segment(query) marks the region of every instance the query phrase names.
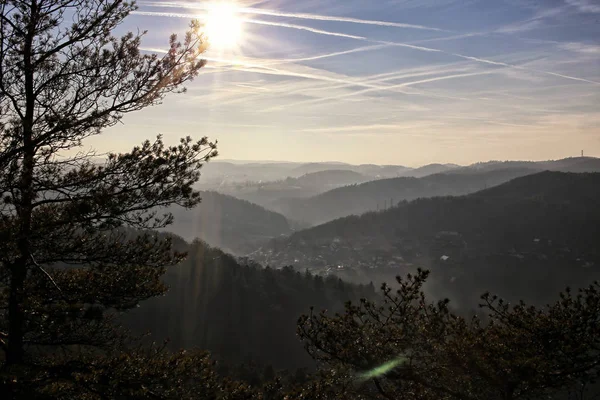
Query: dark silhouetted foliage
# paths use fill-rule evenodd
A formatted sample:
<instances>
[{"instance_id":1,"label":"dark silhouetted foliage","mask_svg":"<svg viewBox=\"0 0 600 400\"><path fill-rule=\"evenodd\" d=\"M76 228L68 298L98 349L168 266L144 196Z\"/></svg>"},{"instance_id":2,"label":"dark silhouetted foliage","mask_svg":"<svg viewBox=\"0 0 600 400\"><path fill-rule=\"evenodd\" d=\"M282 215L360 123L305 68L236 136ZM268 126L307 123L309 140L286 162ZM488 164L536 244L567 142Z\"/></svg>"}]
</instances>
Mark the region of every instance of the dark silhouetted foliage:
<instances>
[{"instance_id":1,"label":"dark silhouetted foliage","mask_svg":"<svg viewBox=\"0 0 600 400\"><path fill-rule=\"evenodd\" d=\"M406 279L398 278L398 289L394 291L390 286L383 285L383 302L364 301L347 305L344 314L309 314L300 319L298 329L309 353L320 362L324 373L322 378L303 390L312 392L310 398L403 399L454 399L469 400L567 398L570 390L594 383L600 371L600 287L597 282L574 295L568 290L562 293L559 300L543 308L537 308L521 302L513 306L489 294L482 296L485 322L478 318L466 319L449 312L447 301L430 302L421 289L430 272L419 270L415 276L408 275ZM314 391L315 385L327 389Z\"/></svg>"},{"instance_id":2,"label":"dark silhouetted foliage","mask_svg":"<svg viewBox=\"0 0 600 400\"><path fill-rule=\"evenodd\" d=\"M193 79L205 63L200 57L206 48L198 21L193 23L181 42L174 34L170 39L168 53L160 57L139 52L143 32L116 37L110 34L136 6L123 0L9 0L0 3L0 203L0 369L2 388L17 397L83 398L149 398L155 392L164 397L179 397L178 381L190 379L178 366L180 361L203 369L204 357L163 356L131 350L125 335L114 326L115 313L136 306L139 301L161 294L167 289L160 280L167 267L181 262L183 255L173 251L169 239L151 232L131 236L122 227L150 230L167 226L172 216L159 213L161 208L175 204L190 208L199 202L199 193L192 188L199 178L201 165L216 155L216 145L205 138L195 141L186 137L174 146L167 146L159 139L145 142L128 153L110 154L100 162L94 153L75 152L85 138L100 134L103 129L119 123L124 115L160 103L166 94L183 90L181 85ZM199 383L199 390L215 391Z\"/></svg>"},{"instance_id":3,"label":"dark silhouetted foliage","mask_svg":"<svg viewBox=\"0 0 600 400\"><path fill-rule=\"evenodd\" d=\"M140 333L150 331L154 340L161 341L168 338L173 349L196 347L209 350L217 359L225 361L230 365L240 364L248 360L279 369L295 369L314 365L305 353L295 334L297 317L313 306L318 310L324 309L341 311L346 301L374 297L373 286L360 286L346 283L335 277L324 278L298 272L289 267L278 270L254 266L240 265L233 257L199 242L194 242L189 249L188 258L180 265L169 270L164 280L170 289L166 296L148 300L125 316L126 323Z\"/></svg>"}]
</instances>

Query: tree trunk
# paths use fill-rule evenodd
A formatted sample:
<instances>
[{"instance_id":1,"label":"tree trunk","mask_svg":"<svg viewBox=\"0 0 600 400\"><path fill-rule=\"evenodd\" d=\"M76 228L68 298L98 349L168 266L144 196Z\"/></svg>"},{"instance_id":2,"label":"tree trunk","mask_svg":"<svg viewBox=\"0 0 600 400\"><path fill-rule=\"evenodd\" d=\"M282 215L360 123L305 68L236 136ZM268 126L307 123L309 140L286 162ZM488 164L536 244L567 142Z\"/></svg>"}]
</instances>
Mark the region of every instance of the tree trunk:
<instances>
[{"instance_id":1,"label":"tree trunk","mask_svg":"<svg viewBox=\"0 0 600 400\"><path fill-rule=\"evenodd\" d=\"M8 314L8 321L9 325L8 334L8 342L6 356L6 365L22 364L24 360L24 326L25 314L23 309L24 297L24 285L26 274L26 266L20 263L14 265L12 268L9 299Z\"/></svg>"},{"instance_id":2,"label":"tree trunk","mask_svg":"<svg viewBox=\"0 0 600 400\"><path fill-rule=\"evenodd\" d=\"M24 362L25 310L24 311L25 299L24 286L32 256L29 239L31 234L32 208L34 197L33 179L36 150L33 135L34 131L33 127L35 115L35 102L34 79L35 70L32 59L32 48L38 16L38 5L36 0L32 0L30 4L30 19L26 36L23 45L23 55L25 86L25 112L21 122L23 138L23 156L21 168L20 191L20 198L16 205L19 224L18 250L20 254L18 259L11 267L11 274L8 311L8 341L6 359L6 365L20 364Z\"/></svg>"},{"instance_id":3,"label":"tree trunk","mask_svg":"<svg viewBox=\"0 0 600 400\"><path fill-rule=\"evenodd\" d=\"M19 258L11 267L11 274L8 313L8 320L9 324L7 353L6 363L10 365L24 363L24 336L25 312L24 308L25 298L24 288L28 270L32 262L32 255L29 240L31 233L32 206L34 194L33 189L34 149L31 143L32 134L31 128L25 127L24 134L26 148L22 167L21 190L21 197L18 207L18 216L20 220L20 229L18 243Z\"/></svg>"}]
</instances>

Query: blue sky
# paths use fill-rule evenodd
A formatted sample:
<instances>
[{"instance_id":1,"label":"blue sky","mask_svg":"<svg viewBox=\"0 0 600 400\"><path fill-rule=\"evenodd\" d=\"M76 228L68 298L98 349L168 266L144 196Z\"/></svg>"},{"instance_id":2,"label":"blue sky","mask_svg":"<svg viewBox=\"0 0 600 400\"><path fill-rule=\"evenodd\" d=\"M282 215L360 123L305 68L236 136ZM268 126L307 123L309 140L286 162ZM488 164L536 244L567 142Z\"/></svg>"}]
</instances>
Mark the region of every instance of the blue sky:
<instances>
[{"instance_id":1,"label":"blue sky","mask_svg":"<svg viewBox=\"0 0 600 400\"><path fill-rule=\"evenodd\" d=\"M336 161L417 166L433 162L453 162L463 164L491 159L555 159L584 153L600 157L600 0L271 0L265 1L237 0L243 33L237 47L229 49L212 48L207 52L208 66L188 88L187 94L167 97L162 105L127 116L122 124L89 143L100 150L122 150L161 132L168 142L185 135L218 138L221 158L251 160ZM123 30L149 29L143 45L149 51L161 51L173 31L183 33L192 16L206 19L207 1L138 1L139 9L123 26Z\"/></svg>"}]
</instances>

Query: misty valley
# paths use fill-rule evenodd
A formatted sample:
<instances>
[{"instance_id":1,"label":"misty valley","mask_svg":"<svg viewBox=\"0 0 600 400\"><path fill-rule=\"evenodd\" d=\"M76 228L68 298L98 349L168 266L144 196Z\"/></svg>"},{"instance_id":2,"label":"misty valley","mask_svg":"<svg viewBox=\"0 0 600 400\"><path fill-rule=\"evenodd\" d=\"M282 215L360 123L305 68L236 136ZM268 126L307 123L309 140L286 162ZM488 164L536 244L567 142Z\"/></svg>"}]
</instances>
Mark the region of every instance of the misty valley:
<instances>
[{"instance_id":1,"label":"misty valley","mask_svg":"<svg viewBox=\"0 0 600 400\"><path fill-rule=\"evenodd\" d=\"M143 302L125 321L139 332L150 331L155 340L170 339L172 348L197 347L210 350L216 357L234 365L246 364L291 371L313 366L296 337L296 319L313 305L316 310L343 311L345 302L378 297L382 283L393 285L397 277L416 272L419 268L432 271L424 290L434 300L450 299L453 310L466 317L477 313L481 295L489 290L510 302L524 301L541 307L556 300L558 293L567 287L581 288L600 278L600 255L597 243L600 218L600 159L576 158L540 163L492 162L465 166L441 166L418 168L316 164L286 165L284 173L278 164L231 164L214 161L206 165L206 180L197 184L203 196L199 206L192 209L173 208L174 222L167 229L191 255L164 277L171 289L166 296ZM348 183L347 176L356 176L356 181ZM248 201L257 198L264 207ZM277 171L291 176L276 176Z\"/></svg>"},{"instance_id":2,"label":"misty valley","mask_svg":"<svg viewBox=\"0 0 600 400\"><path fill-rule=\"evenodd\" d=\"M0 2L0 400L600 400L600 157L600 28L598 0L377 0L200 0L4 0Z\"/></svg>"}]
</instances>

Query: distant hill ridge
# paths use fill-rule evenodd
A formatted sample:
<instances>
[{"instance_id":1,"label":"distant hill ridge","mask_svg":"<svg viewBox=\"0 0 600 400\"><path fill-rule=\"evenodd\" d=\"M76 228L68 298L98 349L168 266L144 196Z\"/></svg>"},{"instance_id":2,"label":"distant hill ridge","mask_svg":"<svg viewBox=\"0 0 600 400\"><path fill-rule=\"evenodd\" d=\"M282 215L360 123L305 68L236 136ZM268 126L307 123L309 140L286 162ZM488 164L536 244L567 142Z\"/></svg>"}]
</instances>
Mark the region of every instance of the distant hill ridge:
<instances>
[{"instance_id":1,"label":"distant hill ridge","mask_svg":"<svg viewBox=\"0 0 600 400\"><path fill-rule=\"evenodd\" d=\"M500 170L521 170L523 175L546 170L554 170L566 172L600 172L600 159L589 157L576 157L560 160L536 162L518 161L492 161L464 167L453 164L432 164L417 168L385 165L381 166L368 164L354 165L339 163L319 163L297 164L292 163L235 165L228 163L211 162L207 165L199 187L205 190L213 190L252 202L273 211L284 214L289 218L312 224L322 223L337 218L387 207L393 202L435 195L457 195L470 193L490 185L497 185L504 180L483 181L474 187L462 188L460 178L456 178L457 187L447 186L436 191L431 188L419 194L420 189L414 188L415 193L404 193L399 186L395 191L381 187L391 182L384 182L374 186L371 193L361 193L347 192L348 201L352 198L353 205L338 204L333 207L311 199L306 202L299 200L316 196L339 187L386 179L417 177L424 178L439 174L466 175L475 175ZM517 176L507 175L507 180ZM359 191L365 188L353 189Z\"/></svg>"},{"instance_id":2,"label":"distant hill ridge","mask_svg":"<svg viewBox=\"0 0 600 400\"><path fill-rule=\"evenodd\" d=\"M508 198L535 198L540 199L546 202L559 203L566 203L588 201L592 203L596 203L600 201L600 192L593 189L600 189L600 173L569 173L549 171L542 172L521 177L500 185L483 190L474 194L473 197Z\"/></svg>"},{"instance_id":3,"label":"distant hill ridge","mask_svg":"<svg viewBox=\"0 0 600 400\"><path fill-rule=\"evenodd\" d=\"M289 221L283 215L270 211L250 202L212 191L203 191L201 195L202 202L193 209L187 210L181 207L172 207L166 210L174 214L174 223L165 229L176 234L189 241L199 238L214 246L222 248L235 254L242 254L254 248L257 244L279 236L292 233L292 228Z\"/></svg>"},{"instance_id":4,"label":"distant hill ridge","mask_svg":"<svg viewBox=\"0 0 600 400\"><path fill-rule=\"evenodd\" d=\"M467 173L477 171L482 171L503 168L528 168L540 171L547 170L565 172L600 172L600 158L588 157L571 157L565 159L542 161L492 161L476 163L469 166L460 168L454 171L457 173Z\"/></svg>"},{"instance_id":5,"label":"distant hill ridge","mask_svg":"<svg viewBox=\"0 0 600 400\"><path fill-rule=\"evenodd\" d=\"M539 170L560 170L564 172L594 172L600 168L600 158L590 157L570 157L564 159L540 161L504 161L496 160L475 163L465 166L449 163L434 163L416 167L408 167L401 165L390 165L364 164L356 165L340 162L317 162L305 163L278 161L252 161L214 160L205 166L208 173L202 180L221 179L228 176L235 180L239 179L251 181L258 180L273 180L284 179L288 177L297 178L308 173L332 170L348 170L375 177L388 178L403 176L421 177L426 175L456 170L465 171L469 170L521 167L533 168Z\"/></svg>"},{"instance_id":6,"label":"distant hill ridge","mask_svg":"<svg viewBox=\"0 0 600 400\"><path fill-rule=\"evenodd\" d=\"M320 231L334 230L351 236L358 232L350 230L336 229L348 222L373 221L387 225L393 225L393 221L399 217L407 217L412 215L411 219L418 219L407 211L421 209L423 205L430 206L441 204L449 204L451 208L464 203L500 205L505 202L514 203L525 203L530 202L557 205L566 205L573 207L577 204L589 208L598 205L598 211L589 217L600 216L600 173L567 173L547 171L513 179L503 184L476 192L472 194L455 197L441 196L429 198L421 198L378 213L370 213L360 216L354 216L343 218L321 225L294 233L289 239L300 238L308 239L312 236L318 237ZM463 221L454 214L450 214L446 216L456 222ZM432 217L427 225L443 224ZM459 214L470 214L473 210L466 209ZM474 218L466 218L463 223L467 223ZM365 235L366 231L361 231L360 235ZM488 200L483 204L481 200ZM374 228L373 233L378 231Z\"/></svg>"},{"instance_id":7,"label":"distant hill ridge","mask_svg":"<svg viewBox=\"0 0 600 400\"><path fill-rule=\"evenodd\" d=\"M600 249L598 245L598 229L600 222L600 173L580 173L542 172L514 179L501 185L464 196L424 198L401 204L388 210L343 218L296 233L287 238L275 240L255 253L254 257L260 262L274 266L295 265L300 268L322 268L339 265L349 268L375 268L373 272L391 265L399 269L391 275L411 266L441 269L455 278L473 284L482 289L496 290L501 294L509 292L527 299L535 291L531 286L536 278L556 291L569 282L582 287L593 276L600 277ZM523 282L506 281L513 275L520 276L520 269L528 269ZM448 256L448 262L439 261L441 256ZM369 279L375 280L370 272Z\"/></svg>"},{"instance_id":8,"label":"distant hill ridge","mask_svg":"<svg viewBox=\"0 0 600 400\"><path fill-rule=\"evenodd\" d=\"M276 203L274 208L283 214L290 218L315 225L350 215L359 215L369 211L391 207L400 201L426 197L467 194L506 182L520 176L535 173L535 169L519 168L509 168L468 174L455 174L451 172L431 175L421 178L405 177L377 180L355 185L341 187L307 199L284 199Z\"/></svg>"}]
</instances>

